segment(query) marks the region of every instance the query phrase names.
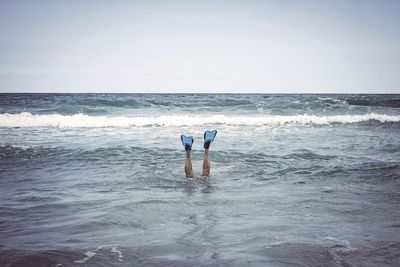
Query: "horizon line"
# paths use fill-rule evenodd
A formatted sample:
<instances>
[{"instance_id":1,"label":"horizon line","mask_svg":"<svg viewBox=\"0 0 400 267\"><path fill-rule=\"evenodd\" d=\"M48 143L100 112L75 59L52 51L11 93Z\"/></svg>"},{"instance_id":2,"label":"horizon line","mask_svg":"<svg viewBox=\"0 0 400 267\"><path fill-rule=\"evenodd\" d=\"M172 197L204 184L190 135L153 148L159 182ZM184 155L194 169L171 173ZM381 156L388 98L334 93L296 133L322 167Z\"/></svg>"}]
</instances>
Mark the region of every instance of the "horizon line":
<instances>
[{"instance_id":1,"label":"horizon line","mask_svg":"<svg viewBox=\"0 0 400 267\"><path fill-rule=\"evenodd\" d=\"M227 94L234 95L400 95L400 92L396 93L392 92L379 92L375 93L367 92L356 92L352 93L346 92L298 92L294 93L290 92L100 92L102 91L96 92L37 92L39 91L31 92L27 91L15 92L6 92L8 91L2 92L0 90L0 94L153 94L166 95L173 94L194 95L192 94L201 95L229 95Z\"/></svg>"}]
</instances>

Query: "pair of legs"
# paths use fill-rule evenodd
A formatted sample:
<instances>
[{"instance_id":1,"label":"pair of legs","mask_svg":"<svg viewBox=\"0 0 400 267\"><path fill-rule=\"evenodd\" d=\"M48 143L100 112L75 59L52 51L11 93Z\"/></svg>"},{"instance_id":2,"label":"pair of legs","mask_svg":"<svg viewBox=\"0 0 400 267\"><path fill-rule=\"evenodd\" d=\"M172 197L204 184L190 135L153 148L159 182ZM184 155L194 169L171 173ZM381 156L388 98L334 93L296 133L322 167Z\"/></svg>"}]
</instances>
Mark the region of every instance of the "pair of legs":
<instances>
[{"instance_id":1,"label":"pair of legs","mask_svg":"<svg viewBox=\"0 0 400 267\"><path fill-rule=\"evenodd\" d=\"M208 177L210 174L210 169L209 152L209 148L206 148L204 152L203 168L202 172L202 176ZM185 169L185 173L187 178L193 178L192 161L191 162L190 150L186 150Z\"/></svg>"},{"instance_id":2,"label":"pair of legs","mask_svg":"<svg viewBox=\"0 0 400 267\"><path fill-rule=\"evenodd\" d=\"M210 174L209 148L211 143L213 142L216 136L217 132L217 130L210 131L206 130L204 134L204 150L205 148L204 155L203 165L202 176L207 178ZM186 152L185 169L185 173L187 178L193 178L193 174L191 158L190 153L194 140L191 136L187 136L181 135L181 140Z\"/></svg>"}]
</instances>

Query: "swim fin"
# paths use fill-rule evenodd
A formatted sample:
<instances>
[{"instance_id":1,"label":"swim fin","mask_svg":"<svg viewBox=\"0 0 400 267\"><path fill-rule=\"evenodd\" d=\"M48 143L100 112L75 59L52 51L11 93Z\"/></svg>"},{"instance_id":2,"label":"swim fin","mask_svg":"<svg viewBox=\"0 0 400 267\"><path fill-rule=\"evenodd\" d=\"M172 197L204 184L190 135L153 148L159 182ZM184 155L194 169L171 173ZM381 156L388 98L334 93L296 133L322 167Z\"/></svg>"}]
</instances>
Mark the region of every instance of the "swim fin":
<instances>
[{"instance_id":1,"label":"swim fin","mask_svg":"<svg viewBox=\"0 0 400 267\"><path fill-rule=\"evenodd\" d=\"M193 142L194 144L194 139L190 136L181 135L181 139L182 143L185 148L186 151L190 151L192 147Z\"/></svg>"},{"instance_id":2,"label":"swim fin","mask_svg":"<svg viewBox=\"0 0 400 267\"><path fill-rule=\"evenodd\" d=\"M204 136L204 148L207 149L208 149L210 145L214 140L216 136L217 132L217 130L210 131L206 130L208 131L205 131Z\"/></svg>"}]
</instances>

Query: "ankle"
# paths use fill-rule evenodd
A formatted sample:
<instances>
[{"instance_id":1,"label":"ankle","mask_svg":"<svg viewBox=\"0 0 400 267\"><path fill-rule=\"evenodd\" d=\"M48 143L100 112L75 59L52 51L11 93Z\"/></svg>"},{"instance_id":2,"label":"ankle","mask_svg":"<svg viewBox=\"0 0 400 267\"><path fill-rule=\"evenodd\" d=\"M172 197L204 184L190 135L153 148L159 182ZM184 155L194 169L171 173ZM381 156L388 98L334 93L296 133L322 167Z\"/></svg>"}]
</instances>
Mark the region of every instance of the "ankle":
<instances>
[{"instance_id":1,"label":"ankle","mask_svg":"<svg viewBox=\"0 0 400 267\"><path fill-rule=\"evenodd\" d=\"M209 142L205 142L204 144L204 148L208 150L210 146L210 142L211 144L210 140Z\"/></svg>"}]
</instances>

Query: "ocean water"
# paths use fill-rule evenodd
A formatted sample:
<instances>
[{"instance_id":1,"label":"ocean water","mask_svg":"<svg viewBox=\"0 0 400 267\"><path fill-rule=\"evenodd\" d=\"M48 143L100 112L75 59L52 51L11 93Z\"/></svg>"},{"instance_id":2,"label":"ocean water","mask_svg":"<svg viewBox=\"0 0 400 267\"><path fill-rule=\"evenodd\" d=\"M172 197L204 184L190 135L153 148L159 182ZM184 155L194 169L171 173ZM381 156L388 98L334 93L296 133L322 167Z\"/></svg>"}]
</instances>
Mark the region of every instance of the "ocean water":
<instances>
[{"instance_id":1,"label":"ocean water","mask_svg":"<svg viewBox=\"0 0 400 267\"><path fill-rule=\"evenodd\" d=\"M400 266L400 95L260 95L208 94L0 94L0 266ZM217 128L218 134L210 149L211 175L208 181L187 181L184 174L185 153L180 141L180 134L192 135L195 140L192 153L194 175L200 177L203 155L203 132Z\"/></svg>"}]
</instances>

